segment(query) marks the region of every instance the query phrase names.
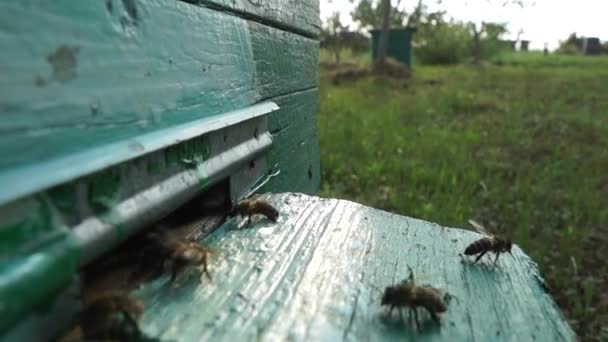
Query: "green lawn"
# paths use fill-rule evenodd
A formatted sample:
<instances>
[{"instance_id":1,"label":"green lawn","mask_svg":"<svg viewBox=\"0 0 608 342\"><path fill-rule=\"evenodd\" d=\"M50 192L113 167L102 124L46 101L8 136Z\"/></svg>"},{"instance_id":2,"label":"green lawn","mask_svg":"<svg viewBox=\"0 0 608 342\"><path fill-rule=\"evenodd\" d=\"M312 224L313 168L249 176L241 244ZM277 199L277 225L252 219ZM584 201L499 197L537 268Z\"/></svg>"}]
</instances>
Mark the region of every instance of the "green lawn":
<instances>
[{"instance_id":1,"label":"green lawn","mask_svg":"<svg viewBox=\"0 0 608 342\"><path fill-rule=\"evenodd\" d=\"M321 82L319 124L322 170L322 195L348 199L409 216L430 220L447 226L468 227L467 219L475 219L494 231L508 234L540 265L553 294L578 334L585 337L608 333L608 267L605 261L608 256L608 121L608 59L576 57L571 61L555 58L542 64L537 54L521 58L511 56L503 60L503 66L414 67L414 77L408 81L366 78L334 86L329 80L329 71L321 67Z\"/></svg>"}]
</instances>

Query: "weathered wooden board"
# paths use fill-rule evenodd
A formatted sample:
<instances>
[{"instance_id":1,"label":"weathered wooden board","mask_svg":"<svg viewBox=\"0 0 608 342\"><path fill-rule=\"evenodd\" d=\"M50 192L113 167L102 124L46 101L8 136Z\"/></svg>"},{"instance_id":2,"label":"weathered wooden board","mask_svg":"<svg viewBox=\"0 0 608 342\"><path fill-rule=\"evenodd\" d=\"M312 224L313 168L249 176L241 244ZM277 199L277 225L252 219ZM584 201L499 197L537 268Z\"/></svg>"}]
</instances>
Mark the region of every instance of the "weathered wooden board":
<instances>
[{"instance_id":1,"label":"weathered wooden board","mask_svg":"<svg viewBox=\"0 0 608 342\"><path fill-rule=\"evenodd\" d=\"M268 165L281 172L269 182L261 191L268 192L282 192L289 191L313 194L318 190L320 179L319 149L317 131L317 107L318 89L313 89L271 99L278 104L280 109L270 114L269 125L269 130L273 137L273 147L268 156Z\"/></svg>"},{"instance_id":2,"label":"weathered wooden board","mask_svg":"<svg viewBox=\"0 0 608 342\"><path fill-rule=\"evenodd\" d=\"M185 1L208 6L218 6L241 14L279 27L295 30L309 36L318 36L320 30L321 24L319 16L319 0L261 0L257 1L245 0L183 0Z\"/></svg>"},{"instance_id":3,"label":"weathered wooden board","mask_svg":"<svg viewBox=\"0 0 608 342\"><path fill-rule=\"evenodd\" d=\"M230 13L177 1L148 0L128 1L74 1L66 0L47 2L28 0L9 0L0 2L0 45L4 47L0 59L0 169L13 168L68 154L192 120L246 107L267 98L316 87L317 83L316 69L318 41L238 17Z\"/></svg>"},{"instance_id":4,"label":"weathered wooden board","mask_svg":"<svg viewBox=\"0 0 608 342\"><path fill-rule=\"evenodd\" d=\"M235 229L243 221L231 220L205 242L220 251L220 256L211 260L210 270L213 277L211 282L196 272L184 273L174 285L168 285L166 277L138 289L135 294L144 299L146 310L140 323L147 335L162 339L182 341L215 340L256 340L325 341L348 340L373 341L396 340L513 341L561 341L573 339L573 331L562 318L553 300L545 291L544 283L534 262L515 245L512 256L501 256L497 267L492 267L489 259L478 265L463 263L458 255L471 242L479 238L477 233L446 227L377 210L347 201L324 199L298 194L276 194L269 198L282 211L277 225L262 218L247 229ZM413 268L421 283L443 288L455 297L442 317L441 326L425 320L419 332L405 319L387 316L380 304L381 289L407 277L409 266Z\"/></svg>"}]
</instances>

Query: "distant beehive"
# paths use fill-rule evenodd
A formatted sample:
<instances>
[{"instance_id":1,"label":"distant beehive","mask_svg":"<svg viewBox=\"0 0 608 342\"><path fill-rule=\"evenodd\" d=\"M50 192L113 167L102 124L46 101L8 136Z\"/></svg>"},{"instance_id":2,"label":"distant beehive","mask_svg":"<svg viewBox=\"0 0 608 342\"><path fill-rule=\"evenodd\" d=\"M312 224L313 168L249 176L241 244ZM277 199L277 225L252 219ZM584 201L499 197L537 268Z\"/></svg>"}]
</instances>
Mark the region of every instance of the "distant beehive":
<instances>
[{"instance_id":1,"label":"distant beehive","mask_svg":"<svg viewBox=\"0 0 608 342\"><path fill-rule=\"evenodd\" d=\"M411 68L411 49L412 37L416 30L410 27L406 27L404 28L398 28L390 29L389 33L387 51L387 56L393 58L397 61ZM372 38L372 55L374 61L378 53L380 34L381 30L371 30Z\"/></svg>"},{"instance_id":2,"label":"distant beehive","mask_svg":"<svg viewBox=\"0 0 608 342\"><path fill-rule=\"evenodd\" d=\"M589 55L597 55L601 54L601 43L599 39L600 38L594 37L583 38L583 43L582 50L584 54Z\"/></svg>"},{"instance_id":3,"label":"distant beehive","mask_svg":"<svg viewBox=\"0 0 608 342\"><path fill-rule=\"evenodd\" d=\"M520 43L520 51L528 51L530 41L528 40L521 40Z\"/></svg>"}]
</instances>

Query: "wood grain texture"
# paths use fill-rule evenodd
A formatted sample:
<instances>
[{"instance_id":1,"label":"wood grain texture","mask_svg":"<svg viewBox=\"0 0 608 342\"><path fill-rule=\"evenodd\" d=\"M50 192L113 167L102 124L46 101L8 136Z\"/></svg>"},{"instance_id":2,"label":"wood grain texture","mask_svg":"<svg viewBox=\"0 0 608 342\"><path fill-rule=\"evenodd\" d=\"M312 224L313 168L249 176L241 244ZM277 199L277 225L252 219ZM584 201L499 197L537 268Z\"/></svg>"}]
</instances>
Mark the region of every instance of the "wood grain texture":
<instances>
[{"instance_id":1,"label":"wood grain texture","mask_svg":"<svg viewBox=\"0 0 608 342\"><path fill-rule=\"evenodd\" d=\"M0 43L4 48L0 58L0 169L16 167L77 152L95 146L118 141L143 133L249 106L264 99L317 86L316 72L318 41L274 28L227 13L178 1L145 0L131 1L68 1L41 2L30 0L8 0L0 3Z\"/></svg>"},{"instance_id":2,"label":"wood grain texture","mask_svg":"<svg viewBox=\"0 0 608 342\"><path fill-rule=\"evenodd\" d=\"M261 192L284 192L289 191L313 194L318 190L320 182L320 172L319 149L317 131L317 115L318 93L317 88L271 99L281 107L277 111L270 114L269 123L269 130L273 137L273 146L268 155L268 166L275 170L280 170L280 174L270 180L267 185L260 189Z\"/></svg>"},{"instance_id":3,"label":"wood grain texture","mask_svg":"<svg viewBox=\"0 0 608 342\"><path fill-rule=\"evenodd\" d=\"M183 0L185 1L208 6L217 6L269 24L298 31L305 35L314 37L319 35L321 24L319 16L319 0L257 0L259 1L245 0Z\"/></svg>"},{"instance_id":4,"label":"wood grain texture","mask_svg":"<svg viewBox=\"0 0 608 342\"><path fill-rule=\"evenodd\" d=\"M211 261L210 270L213 277L211 282L197 272L183 273L174 285L167 285L167 277L142 287L133 294L143 298L146 308L141 324L147 336L182 341L209 340L255 340L326 341L347 340L370 341L398 340L473 341L565 341L573 339L573 332L563 319L551 297L545 292L543 282L536 265L519 247L514 247L513 255L500 258L498 267L491 267L489 259L478 265L463 264L458 256L470 242L480 238L478 234L458 229L446 228L427 222L392 214L347 201L306 196L301 194L278 194L268 197L281 213L277 225L265 219L258 220L247 229L235 229L243 221L229 220L205 241L221 253ZM408 277L408 266L412 267L420 282L442 288L454 296L440 326L424 320L420 332L396 314L390 318L380 305L381 289Z\"/></svg>"}]
</instances>

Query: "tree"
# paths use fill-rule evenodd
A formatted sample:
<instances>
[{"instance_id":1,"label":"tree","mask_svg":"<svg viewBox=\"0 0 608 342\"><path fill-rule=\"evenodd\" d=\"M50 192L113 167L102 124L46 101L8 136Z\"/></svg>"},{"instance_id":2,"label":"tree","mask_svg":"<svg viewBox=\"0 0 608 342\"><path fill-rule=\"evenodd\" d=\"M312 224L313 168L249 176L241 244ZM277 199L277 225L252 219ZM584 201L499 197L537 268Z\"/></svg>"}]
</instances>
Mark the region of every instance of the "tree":
<instances>
[{"instance_id":1,"label":"tree","mask_svg":"<svg viewBox=\"0 0 608 342\"><path fill-rule=\"evenodd\" d=\"M503 34L507 32L506 24L492 23L483 22L477 23L471 22L469 25L472 35L472 46L473 64L479 64L484 47L484 43L491 42L495 43L500 39ZM486 0L487 3L491 3L500 4L504 7L512 5L516 5L522 8L524 7L525 0Z\"/></svg>"},{"instance_id":2,"label":"tree","mask_svg":"<svg viewBox=\"0 0 608 342\"><path fill-rule=\"evenodd\" d=\"M326 26L322 30L321 34L322 34L323 45L334 53L335 59L336 64L339 64L341 59L340 57L343 46L343 38L342 34L348 30L348 26L344 26L341 22L339 12L335 12L328 19Z\"/></svg>"},{"instance_id":3,"label":"tree","mask_svg":"<svg viewBox=\"0 0 608 342\"><path fill-rule=\"evenodd\" d=\"M471 29L473 40L472 48L473 62L475 64L479 64L482 55L485 51L486 56L491 53L492 48L501 48L499 42L501 38L507 31L506 24L502 23L494 23L482 22L480 26L474 23L469 24Z\"/></svg>"},{"instance_id":4,"label":"tree","mask_svg":"<svg viewBox=\"0 0 608 342\"><path fill-rule=\"evenodd\" d=\"M583 48L583 37L579 37L576 33L571 33L565 41L561 41L559 46L557 50L559 53L568 54L577 54L582 52Z\"/></svg>"},{"instance_id":5,"label":"tree","mask_svg":"<svg viewBox=\"0 0 608 342\"><path fill-rule=\"evenodd\" d=\"M390 20L391 0L383 0L383 21L382 28L379 39L378 48L378 52L377 57L376 64L382 64L386 62L387 53L388 47L388 43L390 24Z\"/></svg>"},{"instance_id":6,"label":"tree","mask_svg":"<svg viewBox=\"0 0 608 342\"><path fill-rule=\"evenodd\" d=\"M351 13L353 21L357 22L362 30L377 29L383 26L384 15L384 0L380 1L364 0L359 0L357 5ZM403 26L406 21L407 17L406 11L399 8L401 0L397 0L391 7L389 11L389 26L399 27ZM355 2L355 0L351 0L351 2Z\"/></svg>"},{"instance_id":7,"label":"tree","mask_svg":"<svg viewBox=\"0 0 608 342\"><path fill-rule=\"evenodd\" d=\"M378 46L378 51L377 58L375 62L378 65L386 62L388 46L389 31L391 26L402 27L409 22L408 14L405 10L400 8L401 0L397 0L395 4L389 0L374 1L370 0L359 0L355 10L351 13L353 20L357 22L362 29L381 28ZM419 0L419 8L423 1ZM353 3L355 0L351 0Z\"/></svg>"}]
</instances>

